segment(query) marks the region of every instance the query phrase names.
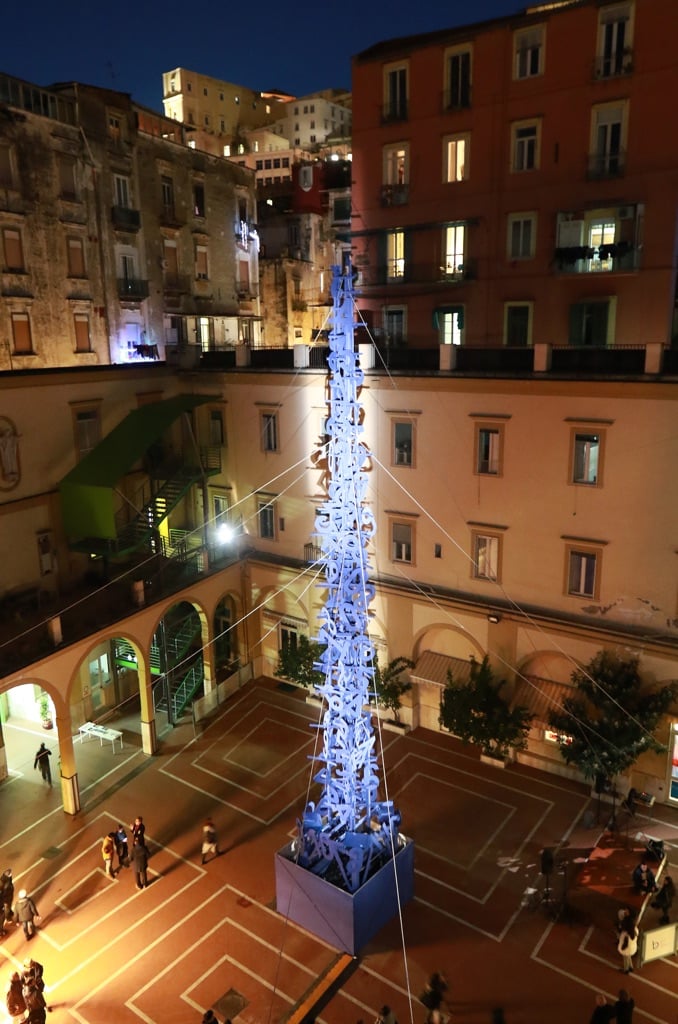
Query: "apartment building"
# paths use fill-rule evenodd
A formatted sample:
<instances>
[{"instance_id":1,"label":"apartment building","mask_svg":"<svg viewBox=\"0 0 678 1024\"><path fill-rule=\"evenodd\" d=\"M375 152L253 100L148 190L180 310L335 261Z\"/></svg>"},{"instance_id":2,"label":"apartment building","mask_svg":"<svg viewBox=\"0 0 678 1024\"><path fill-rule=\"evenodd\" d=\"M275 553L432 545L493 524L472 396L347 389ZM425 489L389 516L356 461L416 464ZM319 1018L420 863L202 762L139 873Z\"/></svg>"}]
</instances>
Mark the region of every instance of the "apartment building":
<instances>
[{"instance_id":1,"label":"apartment building","mask_svg":"<svg viewBox=\"0 0 678 1024\"><path fill-rule=\"evenodd\" d=\"M181 126L131 102L129 95L76 84L46 90L2 75L0 93L7 112L0 127L0 233L2 241L0 291L1 368L16 370L163 359L179 345L192 344L204 350L256 336L260 319L257 296L258 254L253 176L223 159L188 148Z\"/></svg>"},{"instance_id":2,"label":"apartment building","mask_svg":"<svg viewBox=\"0 0 678 1024\"><path fill-rule=\"evenodd\" d=\"M564 0L532 6L512 16L379 43L353 58L354 155L353 218L355 260L360 269L361 309L386 347L433 348L436 344L519 348L541 341L557 346L632 346L650 342L668 346L674 342L676 281L675 235L676 197L671 183L678 163L678 142L662 128L660 98L678 92L678 63L668 26L676 16L672 0Z\"/></svg>"},{"instance_id":3,"label":"apartment building","mask_svg":"<svg viewBox=\"0 0 678 1024\"><path fill-rule=\"evenodd\" d=\"M337 136L348 139L351 135L351 94L337 89L323 91L292 99L286 106L283 117L278 117L273 124L273 130L290 141L293 146L308 151L317 150L330 136Z\"/></svg>"}]
</instances>

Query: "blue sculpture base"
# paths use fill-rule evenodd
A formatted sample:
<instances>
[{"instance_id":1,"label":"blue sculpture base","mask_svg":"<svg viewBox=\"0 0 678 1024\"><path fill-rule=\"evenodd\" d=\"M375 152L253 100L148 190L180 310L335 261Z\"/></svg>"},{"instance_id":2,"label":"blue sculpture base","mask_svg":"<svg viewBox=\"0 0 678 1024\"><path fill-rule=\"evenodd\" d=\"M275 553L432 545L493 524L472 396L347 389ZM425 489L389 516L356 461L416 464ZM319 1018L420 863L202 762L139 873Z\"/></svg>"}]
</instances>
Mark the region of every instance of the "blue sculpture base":
<instances>
[{"instance_id":1,"label":"blue sculpture base","mask_svg":"<svg viewBox=\"0 0 678 1024\"><path fill-rule=\"evenodd\" d=\"M383 865L353 894L339 888L295 862L292 842L275 854L276 904L278 913L292 920L335 948L355 956L376 934L384 925L398 914L398 902L402 907L412 898L414 890L414 841L404 837L404 843L397 852L394 859Z\"/></svg>"}]
</instances>

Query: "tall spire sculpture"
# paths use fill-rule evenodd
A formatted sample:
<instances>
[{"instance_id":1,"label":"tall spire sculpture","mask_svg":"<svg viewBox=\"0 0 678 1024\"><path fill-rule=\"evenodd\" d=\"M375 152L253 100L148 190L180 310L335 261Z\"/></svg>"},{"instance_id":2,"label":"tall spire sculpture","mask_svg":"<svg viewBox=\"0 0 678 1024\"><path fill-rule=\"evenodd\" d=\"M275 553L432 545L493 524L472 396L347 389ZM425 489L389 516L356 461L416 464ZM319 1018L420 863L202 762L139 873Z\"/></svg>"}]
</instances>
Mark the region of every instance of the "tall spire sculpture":
<instances>
[{"instance_id":1,"label":"tall spire sculpture","mask_svg":"<svg viewBox=\"0 0 678 1024\"><path fill-rule=\"evenodd\" d=\"M280 896L289 900L288 914L345 949L366 938L376 923L380 927L412 893L413 850L411 841L399 834L400 816L391 801L379 800L379 774L369 701L373 689L375 652L368 633L369 606L375 591L369 580L368 546L376 529L373 516L365 502L369 451L361 439L363 410L358 396L364 379L354 345L354 309L351 264L344 269L333 267L333 310L329 346L329 414L327 420L328 496L316 515L315 531L320 540L327 593L317 637L324 650L317 665L325 680L317 689L326 706L319 729L322 749L311 756L319 767L313 779L320 787L320 797L306 806L295 841L277 856L278 910L285 912ZM344 922L337 915L337 894L325 891L323 898L328 908L319 908L314 894L315 927L309 923L305 900L287 880L288 868L281 858L312 878L294 872L303 892L321 882L346 895L372 888L381 905L379 912L364 899L365 913L356 914L356 902L338 899L349 915ZM300 918L293 911L293 906L306 908ZM342 931L343 941L337 941L337 929Z\"/></svg>"}]
</instances>

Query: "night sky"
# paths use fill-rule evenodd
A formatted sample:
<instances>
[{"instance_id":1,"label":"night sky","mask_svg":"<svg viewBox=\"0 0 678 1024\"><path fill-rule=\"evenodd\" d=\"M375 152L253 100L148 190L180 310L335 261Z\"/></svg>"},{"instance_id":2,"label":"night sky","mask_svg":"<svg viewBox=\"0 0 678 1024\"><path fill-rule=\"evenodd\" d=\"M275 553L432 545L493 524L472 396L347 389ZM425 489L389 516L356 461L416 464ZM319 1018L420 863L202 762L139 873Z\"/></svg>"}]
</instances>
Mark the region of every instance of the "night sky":
<instances>
[{"instance_id":1,"label":"night sky","mask_svg":"<svg viewBox=\"0 0 678 1024\"><path fill-rule=\"evenodd\" d=\"M378 41L514 13L528 5L522 0L394 0L390 4L380 0L304 3L274 3L270 0L208 0L180 3L175 0L141 0L136 4L91 0L60 4L45 0L9 0L3 5L0 44L0 71L45 86L58 81L78 81L130 93L137 102L162 111L162 72L180 66L254 89L279 89L299 96L328 87L350 88L350 57Z\"/></svg>"}]
</instances>

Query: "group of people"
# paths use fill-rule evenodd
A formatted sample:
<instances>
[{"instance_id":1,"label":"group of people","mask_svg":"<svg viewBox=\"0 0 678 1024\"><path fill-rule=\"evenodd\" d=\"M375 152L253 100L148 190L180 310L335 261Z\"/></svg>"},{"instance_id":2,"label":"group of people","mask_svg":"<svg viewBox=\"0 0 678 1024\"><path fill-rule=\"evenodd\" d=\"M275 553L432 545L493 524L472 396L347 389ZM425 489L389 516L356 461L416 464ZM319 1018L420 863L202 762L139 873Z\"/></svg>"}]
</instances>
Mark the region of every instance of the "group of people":
<instances>
[{"instance_id":1,"label":"group of people","mask_svg":"<svg viewBox=\"0 0 678 1024\"><path fill-rule=\"evenodd\" d=\"M21 925L26 939L32 938L36 931L36 925L40 920L39 913L35 902L25 889L19 890L16 901L14 899L14 886L12 870L8 867L0 877L0 936L5 936L9 925Z\"/></svg>"},{"instance_id":2,"label":"group of people","mask_svg":"<svg viewBox=\"0 0 678 1024\"><path fill-rule=\"evenodd\" d=\"M139 890L146 888L148 884L148 850L145 839L145 825L141 816L137 816L129 826L132 838L132 848L130 857L128 834L123 824L118 822L117 829L107 834L102 840L101 851L105 874L114 880L118 872L124 867L129 867L131 863L134 867L136 886ZM118 868L114 869L113 862L116 855L118 859Z\"/></svg>"},{"instance_id":3,"label":"group of people","mask_svg":"<svg viewBox=\"0 0 678 1024\"><path fill-rule=\"evenodd\" d=\"M602 994L596 995L596 1004L589 1024L606 1024L614 1019L619 1024L632 1024L633 1011L635 1004L626 989L620 989L615 1003L609 1003L606 997Z\"/></svg>"},{"instance_id":4,"label":"group of people","mask_svg":"<svg viewBox=\"0 0 678 1024\"><path fill-rule=\"evenodd\" d=\"M21 972L16 971L12 974L5 998L7 1012L13 1021L21 1021L25 1024L45 1024L47 1011L51 1011L51 1007L47 1006L44 994L45 985L44 980L44 970L43 965L28 957L23 963L23 968Z\"/></svg>"}]
</instances>

